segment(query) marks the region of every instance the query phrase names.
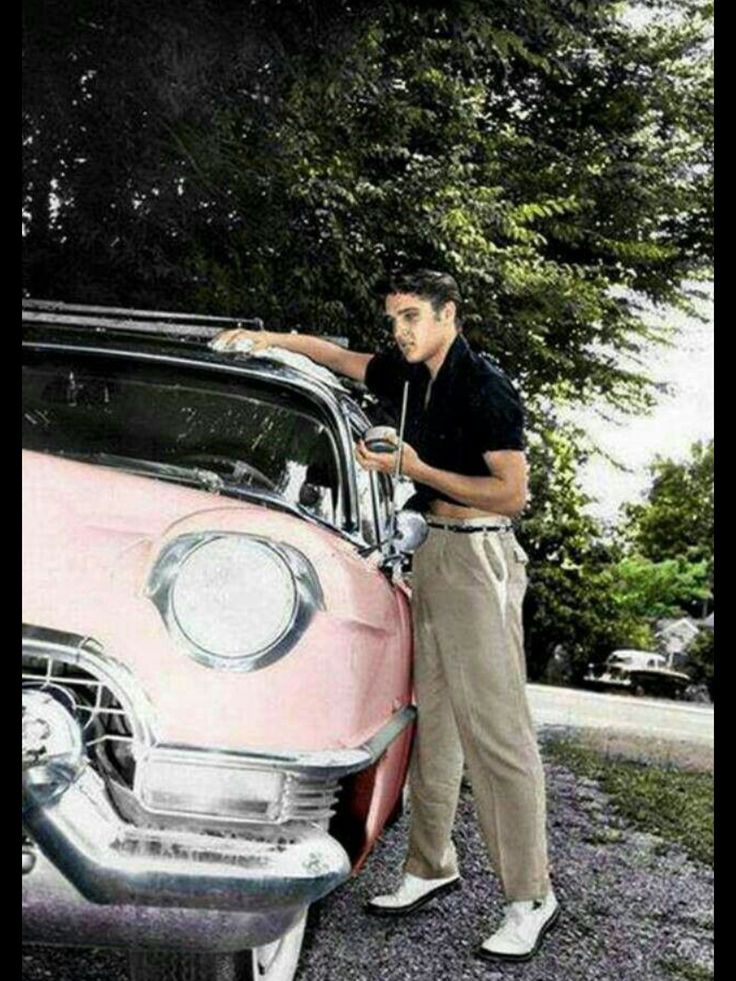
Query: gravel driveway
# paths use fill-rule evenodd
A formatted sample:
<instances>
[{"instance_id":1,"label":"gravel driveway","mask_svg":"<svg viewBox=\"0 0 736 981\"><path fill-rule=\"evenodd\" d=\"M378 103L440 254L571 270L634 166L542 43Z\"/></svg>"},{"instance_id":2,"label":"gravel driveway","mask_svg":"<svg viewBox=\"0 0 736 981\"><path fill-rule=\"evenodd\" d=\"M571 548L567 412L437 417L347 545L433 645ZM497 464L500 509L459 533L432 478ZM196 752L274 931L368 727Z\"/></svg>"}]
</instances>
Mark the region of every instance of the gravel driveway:
<instances>
[{"instance_id":1,"label":"gravel driveway","mask_svg":"<svg viewBox=\"0 0 736 981\"><path fill-rule=\"evenodd\" d=\"M709 867L690 861L678 848L627 827L613 812L604 793L592 781L576 778L564 767L546 761L549 810L550 851L554 884L563 908L561 917L535 961L521 965L495 965L472 958L475 945L492 931L503 906L499 888L490 875L468 788L464 786L458 811L455 839L464 877L463 889L406 919L394 921L369 917L360 911L366 899L396 882L407 835L406 815L384 835L359 877L312 908L298 980L303 981L464 981L514 978L523 981L667 981L694 975L673 973L673 963L686 962L713 970L713 872ZM126 958L118 952L28 948L23 960L22 981L124 981Z\"/></svg>"}]
</instances>

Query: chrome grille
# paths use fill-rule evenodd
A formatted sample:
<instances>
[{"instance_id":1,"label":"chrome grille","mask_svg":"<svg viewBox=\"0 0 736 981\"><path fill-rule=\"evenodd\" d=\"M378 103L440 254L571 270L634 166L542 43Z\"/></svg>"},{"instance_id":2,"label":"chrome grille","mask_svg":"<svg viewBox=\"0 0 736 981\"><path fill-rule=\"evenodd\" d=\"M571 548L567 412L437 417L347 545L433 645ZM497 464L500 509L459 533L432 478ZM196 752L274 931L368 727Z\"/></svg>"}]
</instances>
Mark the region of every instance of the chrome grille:
<instances>
[{"instance_id":1,"label":"chrome grille","mask_svg":"<svg viewBox=\"0 0 736 981\"><path fill-rule=\"evenodd\" d=\"M131 710L131 694L117 679L119 673L129 682L125 670L105 656L100 645L88 638L37 628L24 628L22 656L22 687L40 690L57 700L79 724L90 761L100 772L113 775L129 787L133 785L134 769L133 744L146 737L140 721Z\"/></svg>"},{"instance_id":2,"label":"chrome grille","mask_svg":"<svg viewBox=\"0 0 736 981\"><path fill-rule=\"evenodd\" d=\"M24 687L32 687L47 692L60 701L79 721L88 749L102 742L133 742L133 736L126 712L116 695L107 684L77 666L67 664L50 654L35 654L24 656L22 679Z\"/></svg>"}]
</instances>

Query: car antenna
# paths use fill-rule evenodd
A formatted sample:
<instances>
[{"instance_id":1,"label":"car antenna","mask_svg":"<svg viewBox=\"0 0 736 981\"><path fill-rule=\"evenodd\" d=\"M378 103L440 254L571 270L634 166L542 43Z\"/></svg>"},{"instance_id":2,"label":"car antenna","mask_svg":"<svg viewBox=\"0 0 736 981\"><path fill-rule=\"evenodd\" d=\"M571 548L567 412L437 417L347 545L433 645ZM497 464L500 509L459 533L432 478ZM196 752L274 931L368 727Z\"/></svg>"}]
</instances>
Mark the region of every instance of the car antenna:
<instances>
[{"instance_id":1,"label":"car antenna","mask_svg":"<svg viewBox=\"0 0 736 981\"><path fill-rule=\"evenodd\" d=\"M394 472L394 478L396 479L400 476L403 457L404 434L406 421L409 381L404 382L402 398L402 403L398 436L398 443L395 467Z\"/></svg>"},{"instance_id":2,"label":"car antenna","mask_svg":"<svg viewBox=\"0 0 736 981\"><path fill-rule=\"evenodd\" d=\"M403 456L404 436L407 412L409 383L407 379L404 383L402 397L402 402L398 435L398 442L393 477L393 492L391 510L391 530L390 539L393 541L395 537L396 529L397 497Z\"/></svg>"}]
</instances>

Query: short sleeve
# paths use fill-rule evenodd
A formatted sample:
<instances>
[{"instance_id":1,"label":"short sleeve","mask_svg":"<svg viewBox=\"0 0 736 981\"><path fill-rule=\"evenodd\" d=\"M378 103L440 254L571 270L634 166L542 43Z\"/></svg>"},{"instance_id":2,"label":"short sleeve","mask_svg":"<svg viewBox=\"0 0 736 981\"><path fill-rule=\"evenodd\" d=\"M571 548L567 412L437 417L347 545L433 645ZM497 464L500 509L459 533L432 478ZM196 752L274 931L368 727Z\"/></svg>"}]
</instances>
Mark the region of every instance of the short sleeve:
<instances>
[{"instance_id":1,"label":"short sleeve","mask_svg":"<svg viewBox=\"0 0 736 981\"><path fill-rule=\"evenodd\" d=\"M403 389L403 384L406 378L406 369L403 357L398 349L380 352L374 355L366 366L365 381L366 387L375 395L392 403L400 403Z\"/></svg>"},{"instance_id":2,"label":"short sleeve","mask_svg":"<svg viewBox=\"0 0 736 981\"><path fill-rule=\"evenodd\" d=\"M520 396L505 374L496 365L483 365L483 370L477 382L468 393L469 405L468 417L470 434L475 449L481 453L499 450L524 450L524 414Z\"/></svg>"}]
</instances>

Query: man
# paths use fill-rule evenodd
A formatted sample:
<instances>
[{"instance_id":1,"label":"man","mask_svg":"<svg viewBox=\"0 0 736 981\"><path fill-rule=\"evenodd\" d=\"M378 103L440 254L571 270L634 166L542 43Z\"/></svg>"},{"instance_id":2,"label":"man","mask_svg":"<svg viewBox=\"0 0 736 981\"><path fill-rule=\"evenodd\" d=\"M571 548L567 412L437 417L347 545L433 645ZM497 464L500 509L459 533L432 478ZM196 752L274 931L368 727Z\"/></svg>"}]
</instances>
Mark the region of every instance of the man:
<instances>
[{"instance_id":1,"label":"man","mask_svg":"<svg viewBox=\"0 0 736 981\"><path fill-rule=\"evenodd\" d=\"M217 336L214 346L225 350L248 338L256 350L273 345L297 352L357 380L398 408L406 380L409 384L402 472L417 485L413 505L427 514L429 537L415 555L413 570L414 680L418 711L417 731L410 768L411 822L409 846L402 881L395 892L373 898L366 909L382 916L405 915L459 886L460 878L451 835L465 762L469 773L484 839L508 903L503 923L476 951L482 958L517 961L530 959L560 912L548 876L544 776L526 694L521 609L526 586L525 555L515 538L510 520L525 507L527 470L523 446L522 411L517 393L501 370L487 359L472 352L458 327L458 285L450 275L425 270L392 278L384 305L398 347L375 355L347 351L315 336L231 330ZM395 454L370 452L361 441L355 454L362 467L392 473Z\"/></svg>"}]
</instances>

